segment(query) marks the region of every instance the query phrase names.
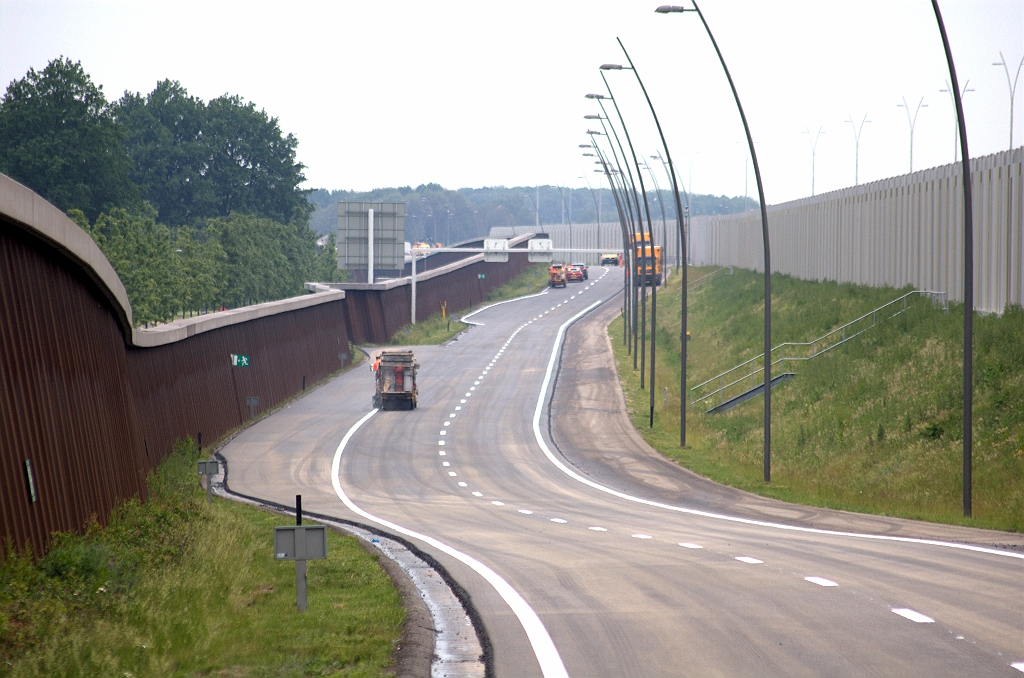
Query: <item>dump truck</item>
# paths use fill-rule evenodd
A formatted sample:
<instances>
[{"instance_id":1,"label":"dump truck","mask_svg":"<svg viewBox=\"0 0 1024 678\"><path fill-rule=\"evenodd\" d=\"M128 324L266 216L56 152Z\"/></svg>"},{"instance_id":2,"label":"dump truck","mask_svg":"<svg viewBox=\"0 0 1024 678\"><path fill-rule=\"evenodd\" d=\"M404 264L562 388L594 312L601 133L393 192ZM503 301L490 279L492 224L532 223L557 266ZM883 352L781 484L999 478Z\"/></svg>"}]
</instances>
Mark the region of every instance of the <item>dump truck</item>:
<instances>
[{"instance_id":1,"label":"dump truck","mask_svg":"<svg viewBox=\"0 0 1024 678\"><path fill-rule=\"evenodd\" d=\"M558 263L556 264L552 264L549 269L549 287L566 287L567 283L567 274L566 267L562 264Z\"/></svg>"},{"instance_id":2,"label":"dump truck","mask_svg":"<svg viewBox=\"0 0 1024 678\"><path fill-rule=\"evenodd\" d=\"M375 392L371 406L384 410L413 410L417 405L416 373L419 366L415 361L414 352L407 350L383 350L370 366L375 375Z\"/></svg>"},{"instance_id":3,"label":"dump truck","mask_svg":"<svg viewBox=\"0 0 1024 678\"><path fill-rule=\"evenodd\" d=\"M651 240L649 233L635 233L633 242L635 256L636 278L636 284L660 286L662 279L662 247L656 245L652 248L650 244Z\"/></svg>"}]
</instances>

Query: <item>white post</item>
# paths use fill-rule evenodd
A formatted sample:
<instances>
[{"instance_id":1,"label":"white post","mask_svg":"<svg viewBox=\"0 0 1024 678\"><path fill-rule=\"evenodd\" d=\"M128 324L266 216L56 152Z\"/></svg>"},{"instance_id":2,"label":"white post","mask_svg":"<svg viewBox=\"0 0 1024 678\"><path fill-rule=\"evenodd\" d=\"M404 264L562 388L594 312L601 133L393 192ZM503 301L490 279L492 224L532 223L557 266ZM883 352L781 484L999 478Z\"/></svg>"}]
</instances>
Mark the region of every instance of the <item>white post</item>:
<instances>
[{"instance_id":1,"label":"white post","mask_svg":"<svg viewBox=\"0 0 1024 678\"><path fill-rule=\"evenodd\" d=\"M368 209L368 258L367 281L371 285L374 281L374 238L373 221L374 213L373 209Z\"/></svg>"},{"instance_id":2,"label":"white post","mask_svg":"<svg viewBox=\"0 0 1024 678\"><path fill-rule=\"evenodd\" d=\"M411 256L411 322L412 326L416 324L417 283L416 260L416 251L412 249Z\"/></svg>"}]
</instances>

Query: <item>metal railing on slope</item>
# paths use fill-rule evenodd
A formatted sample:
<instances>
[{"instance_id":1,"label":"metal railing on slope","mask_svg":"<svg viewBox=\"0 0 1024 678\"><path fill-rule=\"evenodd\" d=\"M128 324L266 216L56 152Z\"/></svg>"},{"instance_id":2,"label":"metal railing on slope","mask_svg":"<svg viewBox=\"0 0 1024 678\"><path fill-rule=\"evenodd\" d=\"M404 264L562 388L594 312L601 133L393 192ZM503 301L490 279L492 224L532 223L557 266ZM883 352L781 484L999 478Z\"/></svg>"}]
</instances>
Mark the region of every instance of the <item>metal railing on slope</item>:
<instances>
[{"instance_id":1,"label":"metal railing on slope","mask_svg":"<svg viewBox=\"0 0 1024 678\"><path fill-rule=\"evenodd\" d=\"M809 342L785 342L772 349L771 369L773 382L778 376L795 373L786 371L786 362L792 363L811 360L853 339L877 325L881 316L881 320L891 319L907 311L907 299L915 295L929 298L935 304L941 304L944 311L948 311L948 301L946 293L926 290L915 290L881 306ZM697 404L702 403L710 410L763 385L763 372L764 354L762 353L689 389L689 405L691 409ZM897 311L887 315L895 306ZM788 346L790 354L786 354Z\"/></svg>"},{"instance_id":2,"label":"metal railing on slope","mask_svg":"<svg viewBox=\"0 0 1024 678\"><path fill-rule=\"evenodd\" d=\"M703 276L693 281L688 281L687 286L688 291L692 290L710 281L711 278L724 271L728 271L728 275L733 275L733 269L732 265L727 267L722 267Z\"/></svg>"}]
</instances>

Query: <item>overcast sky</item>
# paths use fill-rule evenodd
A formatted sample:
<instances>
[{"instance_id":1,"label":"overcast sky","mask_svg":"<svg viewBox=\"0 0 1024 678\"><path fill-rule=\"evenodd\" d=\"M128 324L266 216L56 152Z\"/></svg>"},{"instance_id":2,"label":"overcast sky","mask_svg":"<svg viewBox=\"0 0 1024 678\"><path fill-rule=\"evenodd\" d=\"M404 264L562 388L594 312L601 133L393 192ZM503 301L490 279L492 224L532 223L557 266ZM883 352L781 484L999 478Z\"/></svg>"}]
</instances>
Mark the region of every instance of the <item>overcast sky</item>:
<instances>
[{"instance_id":1,"label":"overcast sky","mask_svg":"<svg viewBox=\"0 0 1024 678\"><path fill-rule=\"evenodd\" d=\"M113 100L126 90L149 92L160 78L175 79L204 101L224 93L238 94L280 119L282 130L296 134L309 186L355 190L435 182L450 188L495 185L559 184L581 186L601 179L577 146L587 141L585 114L599 112L584 94L604 91L597 66L625 61L615 37L622 38L655 104L680 176L697 193L744 195L746 149L741 124L714 51L696 14L657 15L657 2L491 2L181 2L1 2L0 7L0 80L5 84L61 55L76 59ZM914 132L914 168L921 169L953 161L956 112L944 87L948 72L929 0L705 1L700 5L732 71L756 142L769 204L811 194L811 134L823 128L817 144L815 189L819 193L854 184L854 134L847 120L867 118L860 146L860 183L908 172L909 128L903 96L913 111L924 97ZM1003 68L993 66L1002 50L1013 76L1024 52L1024 0L941 0L960 82L970 79L965 108L972 157L1008 149L1010 91ZM649 156L660 146L633 74L623 71L607 75L639 153ZM1014 146L1024 141L1024 80L1016 95ZM757 196L752 170L747 191Z\"/></svg>"}]
</instances>

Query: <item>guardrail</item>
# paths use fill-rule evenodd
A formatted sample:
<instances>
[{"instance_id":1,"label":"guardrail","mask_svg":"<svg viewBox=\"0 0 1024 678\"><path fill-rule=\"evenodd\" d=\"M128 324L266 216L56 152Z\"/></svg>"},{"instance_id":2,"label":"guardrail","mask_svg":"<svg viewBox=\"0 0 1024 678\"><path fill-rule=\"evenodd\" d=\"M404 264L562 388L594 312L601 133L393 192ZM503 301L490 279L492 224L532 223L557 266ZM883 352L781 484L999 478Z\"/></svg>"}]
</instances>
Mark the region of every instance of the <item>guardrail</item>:
<instances>
[{"instance_id":1,"label":"guardrail","mask_svg":"<svg viewBox=\"0 0 1024 678\"><path fill-rule=\"evenodd\" d=\"M786 370L786 363L809 361L853 339L876 326L880 320L888 320L906 312L908 299L916 295L930 298L935 305L941 303L943 310L948 312L947 293L924 290L914 290L855 319L809 342L785 342L772 349L770 366L773 381L779 375L796 374ZM764 352L746 361L689 389L688 395L690 408L699 403L710 405L708 411L763 385ZM897 312L887 315L895 307ZM788 346L790 354L786 355Z\"/></svg>"}]
</instances>

